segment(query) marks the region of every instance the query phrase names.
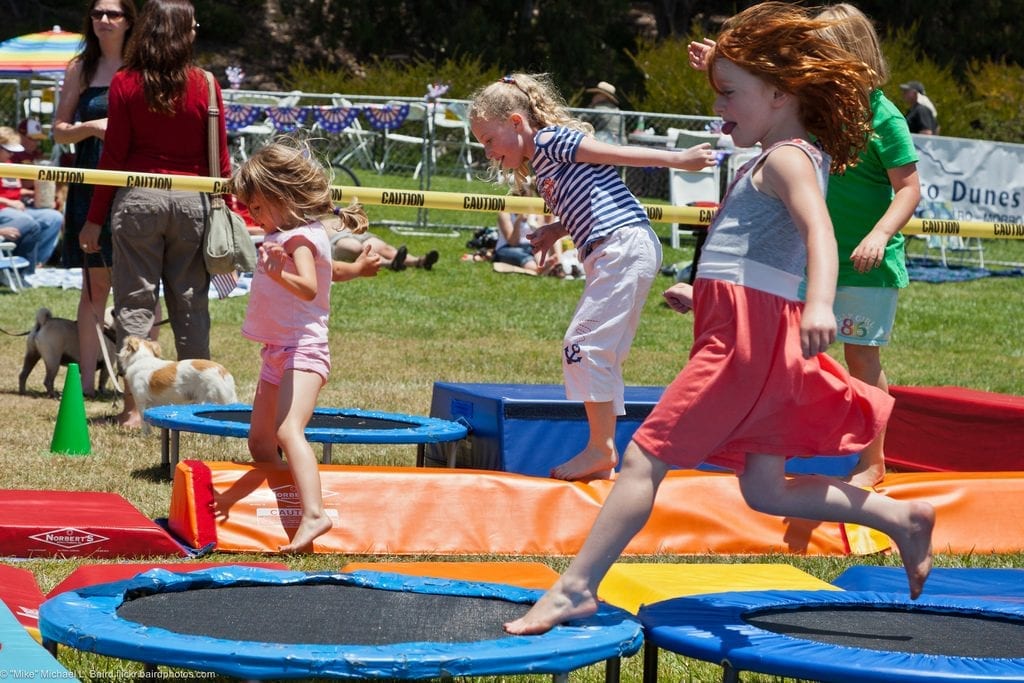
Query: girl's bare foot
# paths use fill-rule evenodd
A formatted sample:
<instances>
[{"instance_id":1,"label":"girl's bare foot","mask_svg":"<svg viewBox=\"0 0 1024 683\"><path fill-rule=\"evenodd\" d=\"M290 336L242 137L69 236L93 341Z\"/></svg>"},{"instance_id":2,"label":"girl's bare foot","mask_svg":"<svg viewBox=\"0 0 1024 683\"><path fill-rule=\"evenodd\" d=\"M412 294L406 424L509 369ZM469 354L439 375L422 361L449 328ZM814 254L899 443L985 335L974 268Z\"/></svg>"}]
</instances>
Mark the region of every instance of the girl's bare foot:
<instances>
[{"instance_id":1,"label":"girl's bare foot","mask_svg":"<svg viewBox=\"0 0 1024 683\"><path fill-rule=\"evenodd\" d=\"M570 481L600 479L610 479L618 460L618 455L614 450L610 452L588 447L568 461L552 469L550 474L552 478Z\"/></svg>"},{"instance_id":2,"label":"girl's bare foot","mask_svg":"<svg viewBox=\"0 0 1024 683\"><path fill-rule=\"evenodd\" d=\"M862 470L854 470L845 481L850 484L859 488L870 489L877 485L881 484L885 476L885 468L884 465L869 466Z\"/></svg>"},{"instance_id":3,"label":"girl's bare foot","mask_svg":"<svg viewBox=\"0 0 1024 683\"><path fill-rule=\"evenodd\" d=\"M317 518L308 518L304 516L290 543L280 547L280 552L286 553L311 552L313 541L320 536L328 532L334 526L330 517L325 514Z\"/></svg>"},{"instance_id":4,"label":"girl's bare foot","mask_svg":"<svg viewBox=\"0 0 1024 683\"><path fill-rule=\"evenodd\" d=\"M533 635L545 633L555 626L570 620L591 616L597 611L598 603L593 594L588 591L578 593L565 591L560 581L541 597L525 615L516 620L504 624L505 631L514 635Z\"/></svg>"},{"instance_id":5,"label":"girl's bare foot","mask_svg":"<svg viewBox=\"0 0 1024 683\"><path fill-rule=\"evenodd\" d=\"M911 599L917 599L921 593L932 566L932 548L931 541L935 518L934 508L930 504L920 501L911 501L907 522L898 534L893 534L892 538L896 543L907 574Z\"/></svg>"}]
</instances>

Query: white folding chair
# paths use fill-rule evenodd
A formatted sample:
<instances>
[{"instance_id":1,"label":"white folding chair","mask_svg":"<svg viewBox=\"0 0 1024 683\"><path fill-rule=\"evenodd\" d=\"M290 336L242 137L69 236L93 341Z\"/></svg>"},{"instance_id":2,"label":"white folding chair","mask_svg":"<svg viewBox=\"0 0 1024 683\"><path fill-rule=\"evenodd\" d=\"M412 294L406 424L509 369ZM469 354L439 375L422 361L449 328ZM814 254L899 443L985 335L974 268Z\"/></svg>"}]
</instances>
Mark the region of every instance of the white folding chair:
<instances>
[{"instance_id":1,"label":"white folding chair","mask_svg":"<svg viewBox=\"0 0 1024 683\"><path fill-rule=\"evenodd\" d=\"M670 169L669 184L670 204L678 206L692 205L696 203L713 203L717 205L721 199L721 168L717 165L697 171ZM707 142L715 145L719 139L719 135L700 131L672 130L675 148L688 148L701 143ZM681 232L693 233L693 228L688 228L677 223L671 225L670 244L672 248L679 248Z\"/></svg>"},{"instance_id":2,"label":"white folding chair","mask_svg":"<svg viewBox=\"0 0 1024 683\"><path fill-rule=\"evenodd\" d=\"M483 146L479 143L475 142L466 115L466 105L462 103L449 103L447 104L438 104L434 112L433 122L436 140L435 155L437 146L443 149L449 145L455 146L457 153L457 162L467 181L472 181L473 149L482 150ZM448 135L444 135L444 131L449 131Z\"/></svg>"},{"instance_id":3,"label":"white folding chair","mask_svg":"<svg viewBox=\"0 0 1024 683\"><path fill-rule=\"evenodd\" d=\"M53 115L56 107L56 87L36 87L33 83L33 87L29 90L28 95L23 102L24 118L34 118L41 121L50 119Z\"/></svg>"},{"instance_id":4,"label":"white folding chair","mask_svg":"<svg viewBox=\"0 0 1024 683\"><path fill-rule=\"evenodd\" d=\"M333 165L346 165L354 159L360 167L371 169L382 172L381 165L377 163L374 154L374 143L378 136L375 131L364 128L357 115L348 126L337 135L343 146L331 159ZM334 94L331 99L332 106L350 108L354 106L352 102L338 94Z\"/></svg>"},{"instance_id":5,"label":"white folding chair","mask_svg":"<svg viewBox=\"0 0 1024 683\"><path fill-rule=\"evenodd\" d=\"M227 132L231 143L233 162L238 165L248 159L251 153L257 149L274 135L275 129L265 115L255 123ZM248 92L240 93L230 90L223 90L223 97L226 108L229 104L252 105L266 107L279 106L281 101L275 96Z\"/></svg>"},{"instance_id":6,"label":"white folding chair","mask_svg":"<svg viewBox=\"0 0 1024 683\"><path fill-rule=\"evenodd\" d=\"M428 155L432 155L430 138L432 134L432 122L427 115L427 105L417 102L408 102L409 112L403 124L420 122L422 126L422 135L416 135L386 131L384 135L385 143L382 164L384 168L388 167L397 146L404 145L418 147L419 151L412 177L418 178L423 169L424 164L428 159ZM397 103L389 102L389 106Z\"/></svg>"},{"instance_id":7,"label":"white folding chair","mask_svg":"<svg viewBox=\"0 0 1024 683\"><path fill-rule=\"evenodd\" d=\"M30 265L28 260L20 256L14 256L13 251L16 247L15 242L0 241L0 273L2 273L9 288L16 293L20 293L20 290L24 288L24 284L20 276L19 269L27 267Z\"/></svg>"},{"instance_id":8,"label":"white folding chair","mask_svg":"<svg viewBox=\"0 0 1024 683\"><path fill-rule=\"evenodd\" d=\"M973 253L977 255L978 267L985 268L984 253L984 248L981 238L977 237L945 236L929 235L925 237L924 256L928 257L929 252L933 249L938 249L940 253L940 261L943 267L948 267L949 254L959 254L960 260L962 266L968 255Z\"/></svg>"}]
</instances>

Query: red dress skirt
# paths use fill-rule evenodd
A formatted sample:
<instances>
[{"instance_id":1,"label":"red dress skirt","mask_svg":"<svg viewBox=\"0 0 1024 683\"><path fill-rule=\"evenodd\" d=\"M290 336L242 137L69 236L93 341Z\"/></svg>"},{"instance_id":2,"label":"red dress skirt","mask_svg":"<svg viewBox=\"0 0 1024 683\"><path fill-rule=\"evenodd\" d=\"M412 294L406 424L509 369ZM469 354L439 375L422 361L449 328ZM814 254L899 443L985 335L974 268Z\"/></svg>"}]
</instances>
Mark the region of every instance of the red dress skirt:
<instances>
[{"instance_id":1,"label":"red dress skirt","mask_svg":"<svg viewBox=\"0 0 1024 683\"><path fill-rule=\"evenodd\" d=\"M800 326L803 304L754 289L719 280L698 278L694 291L695 338L689 360L632 439L646 451L671 465L692 469L705 461L743 473L746 453L787 456L844 455L858 452L878 435L888 420L894 401L888 394L850 376L843 366L825 353L806 360L801 351Z\"/></svg>"}]
</instances>

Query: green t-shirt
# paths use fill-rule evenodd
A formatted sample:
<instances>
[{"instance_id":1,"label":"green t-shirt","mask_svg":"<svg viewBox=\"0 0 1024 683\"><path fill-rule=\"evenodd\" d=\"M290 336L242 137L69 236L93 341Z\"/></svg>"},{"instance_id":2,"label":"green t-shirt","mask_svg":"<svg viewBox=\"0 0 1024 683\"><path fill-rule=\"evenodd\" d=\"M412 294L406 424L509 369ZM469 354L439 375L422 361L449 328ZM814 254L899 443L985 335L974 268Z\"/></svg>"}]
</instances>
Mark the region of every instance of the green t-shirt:
<instances>
[{"instance_id":1,"label":"green t-shirt","mask_svg":"<svg viewBox=\"0 0 1024 683\"><path fill-rule=\"evenodd\" d=\"M826 200L838 244L839 258L838 286L875 287L906 287L909 281L905 264L904 237L899 231L887 243L883 265L866 273L858 273L853 267L849 256L863 238L869 233L888 208L894 195L887 170L918 162L918 157L904 116L880 89L871 93L872 124L874 132L868 147L863 150L856 165L848 169L844 175L830 175Z\"/></svg>"}]
</instances>

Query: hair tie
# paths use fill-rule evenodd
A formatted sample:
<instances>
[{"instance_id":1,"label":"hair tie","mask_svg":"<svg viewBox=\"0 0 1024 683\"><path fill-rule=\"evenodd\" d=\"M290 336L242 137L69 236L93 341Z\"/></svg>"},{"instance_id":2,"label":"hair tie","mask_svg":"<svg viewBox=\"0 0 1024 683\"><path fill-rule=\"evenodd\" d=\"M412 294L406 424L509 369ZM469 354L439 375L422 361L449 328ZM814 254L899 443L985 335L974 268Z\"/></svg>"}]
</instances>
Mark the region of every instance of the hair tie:
<instances>
[{"instance_id":1,"label":"hair tie","mask_svg":"<svg viewBox=\"0 0 1024 683\"><path fill-rule=\"evenodd\" d=\"M516 85L515 79L510 75L506 75L500 78L500 82L507 84Z\"/></svg>"},{"instance_id":2,"label":"hair tie","mask_svg":"<svg viewBox=\"0 0 1024 683\"><path fill-rule=\"evenodd\" d=\"M335 205L332 209L334 215L339 216L341 215L342 211L340 207L336 206Z\"/></svg>"}]
</instances>

